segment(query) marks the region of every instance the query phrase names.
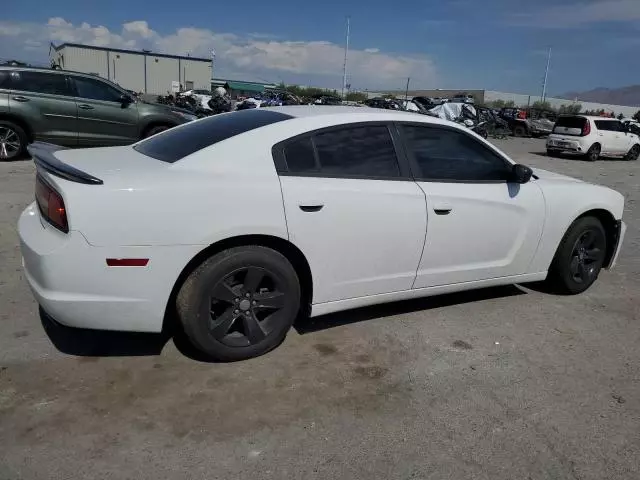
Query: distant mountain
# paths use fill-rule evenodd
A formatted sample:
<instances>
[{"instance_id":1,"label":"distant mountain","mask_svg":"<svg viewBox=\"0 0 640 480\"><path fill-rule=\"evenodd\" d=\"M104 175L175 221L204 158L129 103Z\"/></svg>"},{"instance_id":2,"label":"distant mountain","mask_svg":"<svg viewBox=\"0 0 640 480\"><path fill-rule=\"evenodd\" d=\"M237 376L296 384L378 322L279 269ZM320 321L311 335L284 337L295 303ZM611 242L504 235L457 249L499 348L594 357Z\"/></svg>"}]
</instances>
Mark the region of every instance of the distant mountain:
<instances>
[{"instance_id":1,"label":"distant mountain","mask_svg":"<svg viewBox=\"0 0 640 480\"><path fill-rule=\"evenodd\" d=\"M611 89L600 87L589 91L581 92L569 92L559 96L573 101L576 97L580 101L601 103L608 104L626 106L640 106L640 85L634 85L615 89Z\"/></svg>"}]
</instances>

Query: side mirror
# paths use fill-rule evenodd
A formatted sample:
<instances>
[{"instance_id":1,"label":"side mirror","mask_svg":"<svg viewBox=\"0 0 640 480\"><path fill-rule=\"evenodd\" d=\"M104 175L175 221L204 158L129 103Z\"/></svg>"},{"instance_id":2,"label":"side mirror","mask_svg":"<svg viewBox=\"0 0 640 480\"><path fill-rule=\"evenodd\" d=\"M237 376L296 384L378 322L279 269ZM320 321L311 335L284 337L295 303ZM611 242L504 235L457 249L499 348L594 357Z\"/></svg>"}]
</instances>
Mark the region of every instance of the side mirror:
<instances>
[{"instance_id":1,"label":"side mirror","mask_svg":"<svg viewBox=\"0 0 640 480\"><path fill-rule=\"evenodd\" d=\"M533 174L532 169L527 166L520 164L513 165L509 181L513 183L522 184L529 182Z\"/></svg>"},{"instance_id":2,"label":"side mirror","mask_svg":"<svg viewBox=\"0 0 640 480\"><path fill-rule=\"evenodd\" d=\"M120 97L120 101L123 106L129 105L130 104L134 102L133 98L131 96L124 94L123 93Z\"/></svg>"}]
</instances>

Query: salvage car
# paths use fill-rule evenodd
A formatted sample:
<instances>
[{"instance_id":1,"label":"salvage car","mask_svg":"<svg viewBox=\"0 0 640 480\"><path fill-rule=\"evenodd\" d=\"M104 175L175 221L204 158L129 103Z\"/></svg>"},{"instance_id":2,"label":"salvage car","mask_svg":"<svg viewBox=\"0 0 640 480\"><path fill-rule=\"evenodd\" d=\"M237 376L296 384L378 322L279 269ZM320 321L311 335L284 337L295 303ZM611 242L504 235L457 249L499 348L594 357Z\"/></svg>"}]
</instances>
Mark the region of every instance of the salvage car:
<instances>
[{"instance_id":1,"label":"salvage car","mask_svg":"<svg viewBox=\"0 0 640 480\"><path fill-rule=\"evenodd\" d=\"M532 108L522 108L504 107L500 113L500 117L507 122L511 131L513 136L520 137L540 137L545 136L551 133L557 116L555 112L548 110Z\"/></svg>"},{"instance_id":2,"label":"salvage car","mask_svg":"<svg viewBox=\"0 0 640 480\"><path fill-rule=\"evenodd\" d=\"M560 116L546 142L547 154L552 157L562 154L579 155L590 161L595 161L602 156L606 157L623 158L630 161L637 160L640 155L640 137L631 130L629 126L614 118L580 115L565 115Z\"/></svg>"},{"instance_id":3,"label":"salvage car","mask_svg":"<svg viewBox=\"0 0 640 480\"><path fill-rule=\"evenodd\" d=\"M370 305L490 286L546 280L562 293L577 294L591 287L602 269L614 266L625 231L623 196L614 190L519 164L477 135L452 122L407 112L351 107L293 106L225 113L171 129L130 146L67 151L44 143L29 147L36 166L36 201L22 213L18 224L25 275L40 306L51 318L69 327L146 332L161 332L164 318L175 318L196 348L219 360L239 360L263 354L281 343L295 320Z\"/></svg>"},{"instance_id":4,"label":"salvage car","mask_svg":"<svg viewBox=\"0 0 640 480\"><path fill-rule=\"evenodd\" d=\"M197 119L195 115L176 107L147 103L132 95L114 83L94 75L51 69L25 67L4 67L0 68L0 161L16 158L26 152L26 145L35 140L51 142L67 146L105 146L130 144L170 128Z\"/></svg>"}]
</instances>

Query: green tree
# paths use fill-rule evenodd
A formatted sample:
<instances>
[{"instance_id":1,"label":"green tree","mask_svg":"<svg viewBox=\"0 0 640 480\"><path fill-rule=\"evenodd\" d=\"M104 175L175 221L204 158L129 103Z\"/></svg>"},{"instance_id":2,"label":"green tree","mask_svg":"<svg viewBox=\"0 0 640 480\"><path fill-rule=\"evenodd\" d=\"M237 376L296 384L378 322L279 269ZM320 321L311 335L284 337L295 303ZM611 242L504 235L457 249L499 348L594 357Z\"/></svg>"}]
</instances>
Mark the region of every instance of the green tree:
<instances>
[{"instance_id":1,"label":"green tree","mask_svg":"<svg viewBox=\"0 0 640 480\"><path fill-rule=\"evenodd\" d=\"M563 114L579 114L582 108L581 104L573 103L575 104L568 105L562 104L558 109L558 113Z\"/></svg>"},{"instance_id":2,"label":"green tree","mask_svg":"<svg viewBox=\"0 0 640 480\"><path fill-rule=\"evenodd\" d=\"M553 110L550 103L546 101L536 101L532 104L532 108L543 110Z\"/></svg>"},{"instance_id":3,"label":"green tree","mask_svg":"<svg viewBox=\"0 0 640 480\"><path fill-rule=\"evenodd\" d=\"M640 122L640 110L634 114L632 118L635 120Z\"/></svg>"},{"instance_id":4,"label":"green tree","mask_svg":"<svg viewBox=\"0 0 640 480\"><path fill-rule=\"evenodd\" d=\"M366 94L362 92L348 92L346 96L346 100L351 101L361 102L367 99L368 98Z\"/></svg>"},{"instance_id":5,"label":"green tree","mask_svg":"<svg viewBox=\"0 0 640 480\"><path fill-rule=\"evenodd\" d=\"M621 113L616 117L620 120L622 120L624 117L625 116Z\"/></svg>"}]
</instances>

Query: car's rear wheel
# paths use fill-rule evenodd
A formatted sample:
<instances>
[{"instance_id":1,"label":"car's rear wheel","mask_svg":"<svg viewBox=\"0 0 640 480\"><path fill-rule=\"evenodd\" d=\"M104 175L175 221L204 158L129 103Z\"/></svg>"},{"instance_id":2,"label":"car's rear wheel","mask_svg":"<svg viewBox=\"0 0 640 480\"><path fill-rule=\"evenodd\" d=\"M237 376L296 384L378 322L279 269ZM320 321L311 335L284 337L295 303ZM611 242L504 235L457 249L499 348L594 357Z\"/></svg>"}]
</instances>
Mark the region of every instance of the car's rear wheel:
<instances>
[{"instance_id":1,"label":"car's rear wheel","mask_svg":"<svg viewBox=\"0 0 640 480\"><path fill-rule=\"evenodd\" d=\"M171 128L170 126L166 125L158 125L153 127L152 127L145 131L143 138L147 138L162 132Z\"/></svg>"},{"instance_id":2,"label":"car's rear wheel","mask_svg":"<svg viewBox=\"0 0 640 480\"><path fill-rule=\"evenodd\" d=\"M518 126L515 126L513 132L515 137L522 137L526 136L527 133L526 128L520 125L516 125Z\"/></svg>"},{"instance_id":3,"label":"car's rear wheel","mask_svg":"<svg viewBox=\"0 0 640 480\"><path fill-rule=\"evenodd\" d=\"M605 260L607 244L605 231L600 221L594 217L584 217L575 221L567 231L559 246L552 263L547 280L559 293L572 294L582 293L590 287L597 278Z\"/></svg>"},{"instance_id":4,"label":"car's rear wheel","mask_svg":"<svg viewBox=\"0 0 640 480\"><path fill-rule=\"evenodd\" d=\"M19 157L25 152L28 141L27 137L23 129L14 123L9 121L0 120L0 161L8 161Z\"/></svg>"},{"instance_id":5,"label":"car's rear wheel","mask_svg":"<svg viewBox=\"0 0 640 480\"><path fill-rule=\"evenodd\" d=\"M192 272L179 291L176 303L179 318L188 338L197 349L215 359L225 361L241 360L262 355L279 345L284 339L299 312L301 293L300 283L294 268L284 256L271 249L259 246L243 246L226 250L208 259Z\"/></svg>"},{"instance_id":6,"label":"car's rear wheel","mask_svg":"<svg viewBox=\"0 0 640 480\"><path fill-rule=\"evenodd\" d=\"M630 150L625 157L625 159L629 161L633 161L637 160L640 155L640 145L636 144Z\"/></svg>"},{"instance_id":7,"label":"car's rear wheel","mask_svg":"<svg viewBox=\"0 0 640 480\"><path fill-rule=\"evenodd\" d=\"M589 149L586 154L586 159L589 161L596 161L599 159L601 152L601 148L599 144L593 144Z\"/></svg>"}]
</instances>

